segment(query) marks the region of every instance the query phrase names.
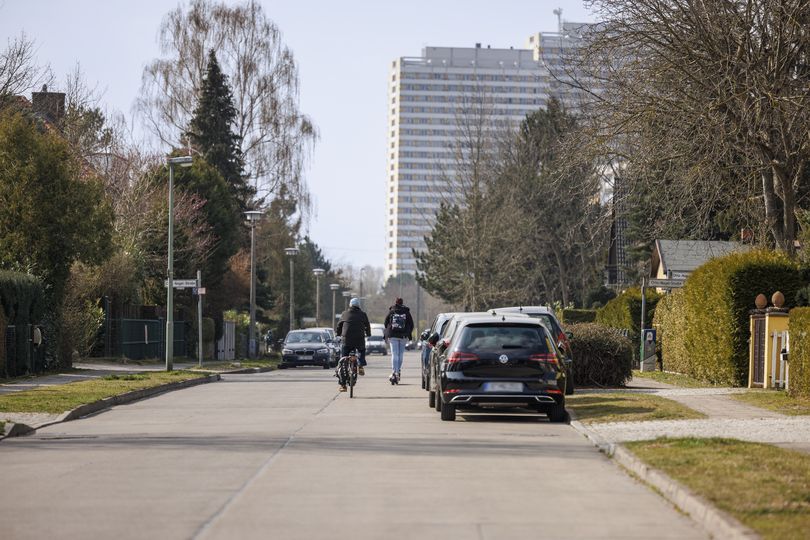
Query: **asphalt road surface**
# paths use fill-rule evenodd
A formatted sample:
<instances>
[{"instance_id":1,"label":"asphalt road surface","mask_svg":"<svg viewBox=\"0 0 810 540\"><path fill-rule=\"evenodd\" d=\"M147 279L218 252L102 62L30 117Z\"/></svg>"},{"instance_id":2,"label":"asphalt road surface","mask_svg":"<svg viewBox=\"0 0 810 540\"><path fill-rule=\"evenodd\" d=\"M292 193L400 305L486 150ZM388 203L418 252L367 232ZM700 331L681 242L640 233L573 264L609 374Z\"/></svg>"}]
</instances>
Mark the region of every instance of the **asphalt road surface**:
<instances>
[{"instance_id":1,"label":"asphalt road surface","mask_svg":"<svg viewBox=\"0 0 810 540\"><path fill-rule=\"evenodd\" d=\"M300 368L261 374L225 376L223 381L177 391L113 409L91 417L42 429L35 435L0 442L0 536L6 538L116 539L141 538L181 539L185 538L364 539L705 538L704 532L648 488L630 478L567 424L551 424L540 415L503 416L459 414L457 422L443 422L427 404L426 394L420 387L417 354L407 353L402 384L394 388L387 382L389 360L376 355L357 387L355 400L339 393L331 370Z\"/></svg>"}]
</instances>

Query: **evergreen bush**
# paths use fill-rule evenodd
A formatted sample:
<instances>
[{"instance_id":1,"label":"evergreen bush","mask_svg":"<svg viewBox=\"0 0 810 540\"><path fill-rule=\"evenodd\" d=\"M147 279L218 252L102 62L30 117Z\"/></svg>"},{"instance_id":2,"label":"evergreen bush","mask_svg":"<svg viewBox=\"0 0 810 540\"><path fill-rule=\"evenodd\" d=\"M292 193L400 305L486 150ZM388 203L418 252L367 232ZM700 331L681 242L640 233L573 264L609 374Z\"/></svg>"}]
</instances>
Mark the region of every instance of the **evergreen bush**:
<instances>
[{"instance_id":1,"label":"evergreen bush","mask_svg":"<svg viewBox=\"0 0 810 540\"><path fill-rule=\"evenodd\" d=\"M573 368L574 376L577 386L622 386L632 377L633 344L629 339L617 333L612 328L596 323L581 323L571 325L567 328L572 332L571 347L573 354Z\"/></svg>"},{"instance_id":2,"label":"evergreen bush","mask_svg":"<svg viewBox=\"0 0 810 540\"><path fill-rule=\"evenodd\" d=\"M641 333L640 329L641 307L641 288L631 288L624 291L615 298L611 300L603 307L597 311L596 322L616 329L628 330L628 338L634 343L639 343ZM646 296L645 328L651 328L656 305L660 297L654 290L647 289Z\"/></svg>"},{"instance_id":3,"label":"evergreen bush","mask_svg":"<svg viewBox=\"0 0 810 540\"><path fill-rule=\"evenodd\" d=\"M39 322L45 307L45 296L42 282L37 278L28 274L9 271L0 271L0 303L6 319L5 324L16 326L16 341L15 346L16 354L14 358L8 358L4 355L4 375L11 376L22 374L29 370L27 353L28 345L28 325ZM5 342L5 330L1 337Z\"/></svg>"},{"instance_id":4,"label":"evergreen bush","mask_svg":"<svg viewBox=\"0 0 810 540\"><path fill-rule=\"evenodd\" d=\"M791 309L790 314L789 330L790 334L789 379L788 393L795 397L810 397L810 308L805 307Z\"/></svg>"},{"instance_id":5,"label":"evergreen bush","mask_svg":"<svg viewBox=\"0 0 810 540\"><path fill-rule=\"evenodd\" d=\"M566 324L571 324L595 322L596 318L596 310L590 309L580 309L566 308L561 311L562 318L561 319L561 323Z\"/></svg>"},{"instance_id":6,"label":"evergreen bush","mask_svg":"<svg viewBox=\"0 0 810 540\"><path fill-rule=\"evenodd\" d=\"M689 373L689 351L686 340L686 329L687 323L685 297L682 289L676 289L659 300L654 315L653 326L657 331L656 335L657 341L657 351L662 370L685 374Z\"/></svg>"}]
</instances>

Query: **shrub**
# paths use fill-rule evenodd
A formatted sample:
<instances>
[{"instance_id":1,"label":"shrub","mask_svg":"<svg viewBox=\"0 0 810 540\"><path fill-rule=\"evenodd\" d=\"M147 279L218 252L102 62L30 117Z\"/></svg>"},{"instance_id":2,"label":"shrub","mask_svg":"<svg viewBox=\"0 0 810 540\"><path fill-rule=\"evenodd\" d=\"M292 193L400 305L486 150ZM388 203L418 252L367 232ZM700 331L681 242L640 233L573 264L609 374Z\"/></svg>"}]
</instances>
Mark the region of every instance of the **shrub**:
<instances>
[{"instance_id":1,"label":"shrub","mask_svg":"<svg viewBox=\"0 0 810 540\"><path fill-rule=\"evenodd\" d=\"M640 329L641 307L641 288L631 288L624 291L615 298L611 300L602 308L597 311L596 322L615 328L628 330L628 337L634 344L639 343L641 333ZM661 296L649 288L646 292L646 300L645 327L650 329L652 322L656 305Z\"/></svg>"},{"instance_id":2,"label":"shrub","mask_svg":"<svg viewBox=\"0 0 810 540\"><path fill-rule=\"evenodd\" d=\"M15 349L17 354L15 358L5 358L5 363L3 367L6 376L16 376L24 373L32 367L27 365L28 333L28 325L39 322L45 307L45 296L42 282L37 278L28 274L8 271L0 271L0 303L6 319L5 324L17 326ZM5 341L5 331L1 337Z\"/></svg>"},{"instance_id":3,"label":"shrub","mask_svg":"<svg viewBox=\"0 0 810 540\"><path fill-rule=\"evenodd\" d=\"M654 315L653 326L657 331L657 352L663 370L686 374L690 372L689 365L689 351L686 341L686 304L683 289L677 289L664 296L658 303Z\"/></svg>"},{"instance_id":4,"label":"shrub","mask_svg":"<svg viewBox=\"0 0 810 540\"><path fill-rule=\"evenodd\" d=\"M573 362L574 380L577 386L622 386L631 378L632 370L633 344L629 339L616 333L614 329L595 323L583 323L571 325L567 328L572 332L571 346L573 354Z\"/></svg>"},{"instance_id":5,"label":"shrub","mask_svg":"<svg viewBox=\"0 0 810 540\"><path fill-rule=\"evenodd\" d=\"M749 359L749 312L754 306L754 299L760 292L769 297L778 290L783 292L788 303L787 307L792 307L797 291L801 285L801 275L797 265L782 253L762 250L735 253L710 260L692 273L686 281L683 291L684 312L679 322L680 328L663 328L664 341L675 332L684 332L684 343L677 359L667 360L665 351L665 362L685 366L685 373L695 378L717 384L740 385L747 384Z\"/></svg>"},{"instance_id":6,"label":"shrub","mask_svg":"<svg viewBox=\"0 0 810 540\"><path fill-rule=\"evenodd\" d=\"M561 322L564 324L575 324L580 323L595 322L596 318L596 310L588 309L574 309L568 308L562 310L562 317Z\"/></svg>"},{"instance_id":7,"label":"shrub","mask_svg":"<svg viewBox=\"0 0 810 540\"><path fill-rule=\"evenodd\" d=\"M797 397L810 397L810 308L804 307L802 308L795 308L790 311L790 320L789 324L790 340L789 371L789 384L788 391L790 395Z\"/></svg>"}]
</instances>

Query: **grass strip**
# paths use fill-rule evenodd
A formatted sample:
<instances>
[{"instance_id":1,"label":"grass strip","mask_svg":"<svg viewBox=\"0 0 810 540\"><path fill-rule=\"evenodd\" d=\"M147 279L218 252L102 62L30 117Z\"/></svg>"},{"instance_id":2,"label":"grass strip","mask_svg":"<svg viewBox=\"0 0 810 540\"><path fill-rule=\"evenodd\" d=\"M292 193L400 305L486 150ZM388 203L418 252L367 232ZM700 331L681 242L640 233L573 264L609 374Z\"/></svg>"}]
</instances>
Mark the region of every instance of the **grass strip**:
<instances>
[{"instance_id":1,"label":"grass strip","mask_svg":"<svg viewBox=\"0 0 810 540\"><path fill-rule=\"evenodd\" d=\"M0 412L18 412L61 413L92 402L131 391L144 389L162 385L168 383L200 378L202 374L185 371L173 371L171 372L148 372L133 374L111 375L99 378L71 383L42 387L30 390L11 393L0 396Z\"/></svg>"},{"instance_id":2,"label":"grass strip","mask_svg":"<svg viewBox=\"0 0 810 540\"><path fill-rule=\"evenodd\" d=\"M584 423L598 423L661 420L674 420L706 418L703 414L693 410L686 406L672 400L653 395L645 394L616 392L592 394L583 393L572 396L566 397L566 407L574 412L578 420Z\"/></svg>"},{"instance_id":3,"label":"grass strip","mask_svg":"<svg viewBox=\"0 0 810 540\"><path fill-rule=\"evenodd\" d=\"M791 397L785 391L775 390L751 389L746 392L732 395L733 398L755 406L788 415L798 416L799 415L810 415L810 398L798 397Z\"/></svg>"},{"instance_id":4,"label":"grass strip","mask_svg":"<svg viewBox=\"0 0 810 540\"><path fill-rule=\"evenodd\" d=\"M707 382L698 380L683 374L657 371L649 372L642 372L638 370L633 370L632 374L634 378L650 379L659 382L669 384L680 387L689 388L709 388L718 386Z\"/></svg>"},{"instance_id":5,"label":"grass strip","mask_svg":"<svg viewBox=\"0 0 810 540\"><path fill-rule=\"evenodd\" d=\"M665 439L626 443L627 448L648 464L661 470L768 539L805 539L810 529L810 455L784 449L770 445L718 438L704 439L689 438Z\"/></svg>"}]
</instances>

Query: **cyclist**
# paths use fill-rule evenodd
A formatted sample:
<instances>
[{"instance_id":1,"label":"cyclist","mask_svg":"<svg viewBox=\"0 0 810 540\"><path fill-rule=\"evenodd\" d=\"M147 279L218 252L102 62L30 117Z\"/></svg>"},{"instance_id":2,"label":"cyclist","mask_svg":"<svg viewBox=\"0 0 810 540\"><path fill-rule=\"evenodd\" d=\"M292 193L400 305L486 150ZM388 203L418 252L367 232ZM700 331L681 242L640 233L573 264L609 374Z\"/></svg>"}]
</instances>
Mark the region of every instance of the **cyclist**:
<instances>
[{"instance_id":1,"label":"cyclist","mask_svg":"<svg viewBox=\"0 0 810 540\"><path fill-rule=\"evenodd\" d=\"M358 360L358 375L364 375L364 366L366 365L365 354L365 338L371 335L371 330L369 321L366 313L361 310L359 299L355 297L350 300L350 308L343 312L337 324L336 331L337 335L342 337L341 357L347 356L356 349L359 353ZM339 379L340 391L346 391L346 381Z\"/></svg>"},{"instance_id":2,"label":"cyclist","mask_svg":"<svg viewBox=\"0 0 810 540\"><path fill-rule=\"evenodd\" d=\"M413 333L414 323L409 308L404 305L402 298L396 298L394 305L389 308L389 312L385 320L385 335L388 339L391 349L392 373L389 379L393 384L398 383L400 379L400 374L406 342L413 339Z\"/></svg>"}]
</instances>

